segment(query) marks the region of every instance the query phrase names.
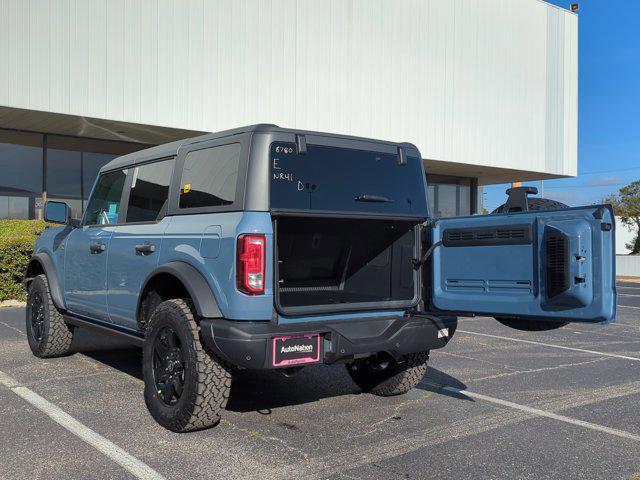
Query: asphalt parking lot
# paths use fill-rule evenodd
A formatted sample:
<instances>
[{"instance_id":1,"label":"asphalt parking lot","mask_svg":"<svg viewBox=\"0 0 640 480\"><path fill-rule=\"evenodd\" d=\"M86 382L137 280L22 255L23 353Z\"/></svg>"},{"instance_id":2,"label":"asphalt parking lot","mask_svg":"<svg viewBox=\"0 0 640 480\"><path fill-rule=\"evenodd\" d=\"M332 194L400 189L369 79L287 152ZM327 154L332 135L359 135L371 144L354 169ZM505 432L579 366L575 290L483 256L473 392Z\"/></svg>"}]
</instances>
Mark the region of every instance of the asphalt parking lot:
<instances>
[{"instance_id":1,"label":"asphalt parking lot","mask_svg":"<svg viewBox=\"0 0 640 480\"><path fill-rule=\"evenodd\" d=\"M429 372L419 387L403 397L380 398L358 392L341 366L308 368L290 379L276 373L244 373L235 381L228 410L221 424L213 430L177 435L160 428L147 413L142 396L140 350L84 330L76 336L75 355L42 361L32 356L26 343L23 308L0 308L0 479L64 478L68 479L119 478L390 478L640 479L640 283L619 283L618 323L607 326L572 325L552 332L529 333L513 331L488 318L463 319L453 340L445 349L433 352Z\"/></svg>"}]
</instances>

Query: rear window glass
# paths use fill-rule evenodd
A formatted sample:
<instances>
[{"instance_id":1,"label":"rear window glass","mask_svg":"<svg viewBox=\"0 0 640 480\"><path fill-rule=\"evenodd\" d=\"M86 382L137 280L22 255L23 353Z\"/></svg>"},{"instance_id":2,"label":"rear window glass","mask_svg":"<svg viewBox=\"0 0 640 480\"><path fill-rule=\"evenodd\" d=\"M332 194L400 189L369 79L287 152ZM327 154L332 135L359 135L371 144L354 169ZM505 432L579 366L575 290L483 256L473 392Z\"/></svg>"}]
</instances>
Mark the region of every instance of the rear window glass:
<instances>
[{"instance_id":1,"label":"rear window glass","mask_svg":"<svg viewBox=\"0 0 640 480\"><path fill-rule=\"evenodd\" d=\"M273 143L270 150L271 168L271 208L322 211L355 212L427 216L425 185L420 158L407 156L406 164L400 165L398 154L313 145L307 145L307 153L303 155L297 154L295 143Z\"/></svg>"},{"instance_id":2,"label":"rear window glass","mask_svg":"<svg viewBox=\"0 0 640 480\"><path fill-rule=\"evenodd\" d=\"M240 143L236 143L189 152L186 157L181 178L179 208L191 208L217 206L225 206L233 204L235 200L241 147Z\"/></svg>"}]
</instances>

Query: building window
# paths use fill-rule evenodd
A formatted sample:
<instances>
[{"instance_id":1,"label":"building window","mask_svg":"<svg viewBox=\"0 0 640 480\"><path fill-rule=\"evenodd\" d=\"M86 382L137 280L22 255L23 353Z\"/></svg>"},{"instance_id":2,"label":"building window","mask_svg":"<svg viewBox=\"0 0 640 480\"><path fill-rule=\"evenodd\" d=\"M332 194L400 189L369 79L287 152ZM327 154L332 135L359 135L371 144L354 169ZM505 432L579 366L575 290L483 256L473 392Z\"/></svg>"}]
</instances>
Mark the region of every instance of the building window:
<instances>
[{"instance_id":1,"label":"building window","mask_svg":"<svg viewBox=\"0 0 640 480\"><path fill-rule=\"evenodd\" d=\"M47 148L47 165L46 188L48 196L52 197L78 199L82 199L81 184L81 163L82 157L80 151L63 150Z\"/></svg>"},{"instance_id":2,"label":"building window","mask_svg":"<svg viewBox=\"0 0 640 480\"><path fill-rule=\"evenodd\" d=\"M98 175L99 169L118 156L115 154L88 152L83 152L82 157L82 192L83 200L87 200L91 192L91 190Z\"/></svg>"},{"instance_id":3,"label":"building window","mask_svg":"<svg viewBox=\"0 0 640 480\"><path fill-rule=\"evenodd\" d=\"M40 197L42 193L43 149L43 135L28 133L0 130L0 218L34 218L35 199Z\"/></svg>"},{"instance_id":4,"label":"building window","mask_svg":"<svg viewBox=\"0 0 640 480\"><path fill-rule=\"evenodd\" d=\"M14 132L0 131L0 172L0 190L7 192L32 193L40 194L42 190L42 160L43 154L42 141L42 135Z\"/></svg>"},{"instance_id":5,"label":"building window","mask_svg":"<svg viewBox=\"0 0 640 480\"><path fill-rule=\"evenodd\" d=\"M83 211L83 201L81 180L82 176L82 152L80 151L51 148L47 144L46 155L46 181L45 186L47 194L47 200L52 200L64 202L69 205L71 212L71 217L77 219L81 218Z\"/></svg>"},{"instance_id":6,"label":"building window","mask_svg":"<svg viewBox=\"0 0 640 480\"><path fill-rule=\"evenodd\" d=\"M31 133L0 129L0 218L42 218L43 208L42 201L45 191L47 200L63 201L70 205L73 218L80 218L83 212L95 180L101 167L116 157L149 147L151 145Z\"/></svg>"},{"instance_id":7,"label":"building window","mask_svg":"<svg viewBox=\"0 0 640 480\"><path fill-rule=\"evenodd\" d=\"M428 194L432 214L437 217L445 217L469 215L476 212L473 207L473 190L475 182L469 178L434 175L427 175L428 189Z\"/></svg>"},{"instance_id":8,"label":"building window","mask_svg":"<svg viewBox=\"0 0 640 480\"><path fill-rule=\"evenodd\" d=\"M146 145L140 145L52 135L47 135L46 144L47 181L45 185L48 199L66 202L71 208L72 217L77 218L81 217L86 207L88 198L99 171L107 163L118 156L147 147Z\"/></svg>"}]
</instances>

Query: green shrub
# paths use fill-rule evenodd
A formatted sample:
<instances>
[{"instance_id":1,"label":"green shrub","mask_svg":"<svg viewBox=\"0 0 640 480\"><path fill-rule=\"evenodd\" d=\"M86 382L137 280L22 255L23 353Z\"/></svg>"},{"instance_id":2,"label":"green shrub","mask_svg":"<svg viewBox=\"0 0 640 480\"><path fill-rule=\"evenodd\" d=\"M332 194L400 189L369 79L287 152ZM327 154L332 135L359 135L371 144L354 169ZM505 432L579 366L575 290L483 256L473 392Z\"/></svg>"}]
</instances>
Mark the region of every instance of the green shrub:
<instances>
[{"instance_id":1,"label":"green shrub","mask_svg":"<svg viewBox=\"0 0 640 480\"><path fill-rule=\"evenodd\" d=\"M0 301L13 299L22 300L26 299L26 294L21 284L23 278L31 256L36 238L46 227L47 223L41 220L0 220Z\"/></svg>"}]
</instances>

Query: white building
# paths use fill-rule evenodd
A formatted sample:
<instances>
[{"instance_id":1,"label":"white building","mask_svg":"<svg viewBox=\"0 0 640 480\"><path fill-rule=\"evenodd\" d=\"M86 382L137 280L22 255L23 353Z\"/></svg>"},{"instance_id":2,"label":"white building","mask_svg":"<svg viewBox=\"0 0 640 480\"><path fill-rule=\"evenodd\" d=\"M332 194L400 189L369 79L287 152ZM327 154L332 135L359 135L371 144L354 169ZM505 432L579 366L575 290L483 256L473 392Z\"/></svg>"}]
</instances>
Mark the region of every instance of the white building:
<instances>
[{"instance_id":1,"label":"white building","mask_svg":"<svg viewBox=\"0 0 640 480\"><path fill-rule=\"evenodd\" d=\"M180 0L0 0L0 216L37 216L42 197L65 199L80 211L98 167L117 154L204 132L263 122L283 126L413 142L421 149L429 177L432 206L442 216L476 211L478 184L575 176L577 169L577 54L578 19L575 14L538 0L204 0L187 2Z\"/></svg>"}]
</instances>

